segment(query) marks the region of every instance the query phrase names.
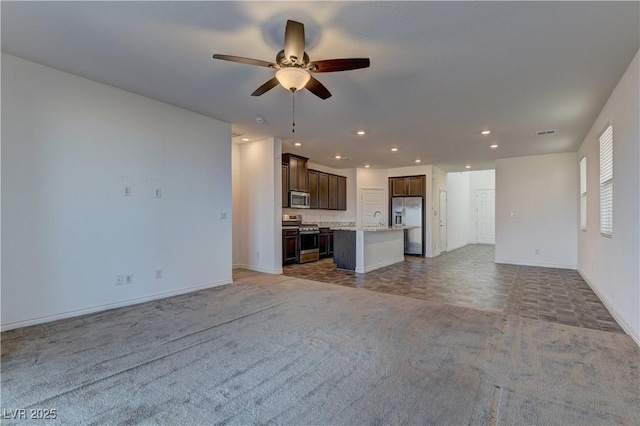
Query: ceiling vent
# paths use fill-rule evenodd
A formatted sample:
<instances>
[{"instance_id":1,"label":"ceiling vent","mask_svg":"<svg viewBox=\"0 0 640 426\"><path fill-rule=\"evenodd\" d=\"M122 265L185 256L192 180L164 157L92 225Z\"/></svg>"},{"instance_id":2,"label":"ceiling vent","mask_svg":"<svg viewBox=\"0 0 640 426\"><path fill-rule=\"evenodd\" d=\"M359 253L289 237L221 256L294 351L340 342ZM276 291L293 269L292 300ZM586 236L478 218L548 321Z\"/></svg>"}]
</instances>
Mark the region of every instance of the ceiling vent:
<instances>
[{"instance_id":1,"label":"ceiling vent","mask_svg":"<svg viewBox=\"0 0 640 426\"><path fill-rule=\"evenodd\" d=\"M546 130L544 131L539 131L535 134L537 134L537 136L541 136L554 135L556 132L556 130Z\"/></svg>"},{"instance_id":2,"label":"ceiling vent","mask_svg":"<svg viewBox=\"0 0 640 426\"><path fill-rule=\"evenodd\" d=\"M235 138L243 136L243 134L238 132L232 132L231 136L233 137L231 138Z\"/></svg>"}]
</instances>

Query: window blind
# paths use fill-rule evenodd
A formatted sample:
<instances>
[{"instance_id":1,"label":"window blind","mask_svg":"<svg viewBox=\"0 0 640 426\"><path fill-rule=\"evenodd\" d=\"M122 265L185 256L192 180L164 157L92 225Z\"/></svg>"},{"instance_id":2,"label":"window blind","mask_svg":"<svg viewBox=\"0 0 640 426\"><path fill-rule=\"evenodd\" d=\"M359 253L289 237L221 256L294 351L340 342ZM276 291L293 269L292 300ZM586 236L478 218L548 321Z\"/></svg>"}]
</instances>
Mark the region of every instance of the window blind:
<instances>
[{"instance_id":1,"label":"window blind","mask_svg":"<svg viewBox=\"0 0 640 426\"><path fill-rule=\"evenodd\" d=\"M587 226L587 170L586 157L583 157L580 162L579 166L580 174L580 224L581 230L586 230Z\"/></svg>"},{"instance_id":2,"label":"window blind","mask_svg":"<svg viewBox=\"0 0 640 426\"><path fill-rule=\"evenodd\" d=\"M613 126L609 125L599 138L600 164L600 232L604 235L612 236L613 226Z\"/></svg>"}]
</instances>

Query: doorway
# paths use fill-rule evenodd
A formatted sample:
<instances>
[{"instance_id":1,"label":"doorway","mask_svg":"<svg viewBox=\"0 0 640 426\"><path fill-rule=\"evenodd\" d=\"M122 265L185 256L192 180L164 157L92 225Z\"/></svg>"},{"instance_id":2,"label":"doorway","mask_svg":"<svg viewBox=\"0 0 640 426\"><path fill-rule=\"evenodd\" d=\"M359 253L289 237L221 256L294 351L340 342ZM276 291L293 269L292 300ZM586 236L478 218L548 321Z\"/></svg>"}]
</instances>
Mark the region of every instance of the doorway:
<instances>
[{"instance_id":1,"label":"doorway","mask_svg":"<svg viewBox=\"0 0 640 426\"><path fill-rule=\"evenodd\" d=\"M495 189L477 189L475 195L475 228L476 243L481 244L495 244Z\"/></svg>"},{"instance_id":2,"label":"doorway","mask_svg":"<svg viewBox=\"0 0 640 426\"><path fill-rule=\"evenodd\" d=\"M385 212L386 211L385 204L385 190L382 188L363 188L360 193L361 209L360 222L362 226L377 226L381 223L387 224Z\"/></svg>"}]
</instances>

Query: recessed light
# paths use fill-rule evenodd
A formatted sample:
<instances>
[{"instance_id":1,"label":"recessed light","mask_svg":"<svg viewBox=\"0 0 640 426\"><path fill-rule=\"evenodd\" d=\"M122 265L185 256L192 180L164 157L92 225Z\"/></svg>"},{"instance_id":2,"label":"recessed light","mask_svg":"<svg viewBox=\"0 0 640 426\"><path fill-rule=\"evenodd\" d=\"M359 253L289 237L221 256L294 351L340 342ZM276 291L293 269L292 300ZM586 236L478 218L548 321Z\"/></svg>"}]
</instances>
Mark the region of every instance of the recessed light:
<instances>
[{"instance_id":1,"label":"recessed light","mask_svg":"<svg viewBox=\"0 0 640 426\"><path fill-rule=\"evenodd\" d=\"M493 149L499 148L498 147L498 145L497 144L493 144L489 147Z\"/></svg>"},{"instance_id":2,"label":"recessed light","mask_svg":"<svg viewBox=\"0 0 640 426\"><path fill-rule=\"evenodd\" d=\"M393 152L397 152L398 150L398 148L391 148L392 153Z\"/></svg>"},{"instance_id":3,"label":"recessed light","mask_svg":"<svg viewBox=\"0 0 640 426\"><path fill-rule=\"evenodd\" d=\"M416 159L415 161L416 163L420 163L422 161L420 159Z\"/></svg>"},{"instance_id":4,"label":"recessed light","mask_svg":"<svg viewBox=\"0 0 640 426\"><path fill-rule=\"evenodd\" d=\"M296 142L295 144L294 142L294 145L299 147L300 145L301 147L301 143L300 142Z\"/></svg>"},{"instance_id":5,"label":"recessed light","mask_svg":"<svg viewBox=\"0 0 640 426\"><path fill-rule=\"evenodd\" d=\"M487 135L491 133L491 131L489 130L485 130L480 133L483 135Z\"/></svg>"},{"instance_id":6,"label":"recessed light","mask_svg":"<svg viewBox=\"0 0 640 426\"><path fill-rule=\"evenodd\" d=\"M471 167L471 165L466 165L465 167L466 169L470 169Z\"/></svg>"},{"instance_id":7,"label":"recessed light","mask_svg":"<svg viewBox=\"0 0 640 426\"><path fill-rule=\"evenodd\" d=\"M365 135L366 132L363 130L359 130L361 131L357 131L357 135Z\"/></svg>"},{"instance_id":8,"label":"recessed light","mask_svg":"<svg viewBox=\"0 0 640 426\"><path fill-rule=\"evenodd\" d=\"M246 138L242 138L242 141L247 142L251 139L244 137Z\"/></svg>"},{"instance_id":9,"label":"recessed light","mask_svg":"<svg viewBox=\"0 0 640 426\"><path fill-rule=\"evenodd\" d=\"M340 159L343 158L339 155L336 155L335 158L336 159Z\"/></svg>"},{"instance_id":10,"label":"recessed light","mask_svg":"<svg viewBox=\"0 0 640 426\"><path fill-rule=\"evenodd\" d=\"M371 165L367 164L363 167L368 168L370 168L370 166Z\"/></svg>"}]
</instances>

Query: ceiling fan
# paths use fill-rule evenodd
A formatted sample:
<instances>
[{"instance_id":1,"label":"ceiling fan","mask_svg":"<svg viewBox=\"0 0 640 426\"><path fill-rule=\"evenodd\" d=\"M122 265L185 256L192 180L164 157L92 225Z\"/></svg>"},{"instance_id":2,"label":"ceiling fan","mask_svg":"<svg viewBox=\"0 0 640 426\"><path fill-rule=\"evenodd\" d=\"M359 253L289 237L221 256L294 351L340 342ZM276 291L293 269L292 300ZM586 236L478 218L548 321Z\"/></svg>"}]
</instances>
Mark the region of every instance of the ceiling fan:
<instances>
[{"instance_id":1,"label":"ceiling fan","mask_svg":"<svg viewBox=\"0 0 640 426\"><path fill-rule=\"evenodd\" d=\"M330 98L331 94L326 87L310 74L315 73L334 72L365 68L370 66L370 58L331 59L311 62L308 55L305 51L305 38L304 25L299 22L288 20L285 28L284 47L276 56L275 62L270 62L254 59L214 53L213 58L234 62L271 68L277 70L274 77L262 85L250 95L259 96L280 84L286 89L294 92L305 88L322 99Z\"/></svg>"}]
</instances>

